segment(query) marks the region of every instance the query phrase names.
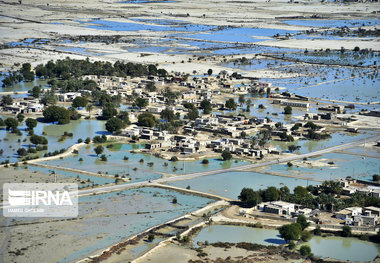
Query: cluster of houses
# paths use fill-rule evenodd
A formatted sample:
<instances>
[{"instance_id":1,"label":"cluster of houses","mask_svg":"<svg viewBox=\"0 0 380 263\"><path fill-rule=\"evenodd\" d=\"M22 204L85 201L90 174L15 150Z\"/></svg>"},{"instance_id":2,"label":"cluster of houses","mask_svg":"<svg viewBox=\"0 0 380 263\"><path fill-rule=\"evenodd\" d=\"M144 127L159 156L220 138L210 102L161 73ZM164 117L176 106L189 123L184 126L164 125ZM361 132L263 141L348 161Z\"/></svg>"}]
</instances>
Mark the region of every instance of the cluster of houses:
<instances>
[{"instance_id":1,"label":"cluster of houses","mask_svg":"<svg viewBox=\"0 0 380 263\"><path fill-rule=\"evenodd\" d=\"M334 213L334 214L336 218L344 220L344 221L346 225L361 226L374 227L379 223L380 208L371 206L363 208L361 207L350 207L346 208Z\"/></svg>"},{"instance_id":2,"label":"cluster of houses","mask_svg":"<svg viewBox=\"0 0 380 263\"><path fill-rule=\"evenodd\" d=\"M0 107L0 111L14 114L18 114L20 113L24 114L31 113L42 113L44 106L43 104L40 104L38 99L33 99L28 97L20 100L14 100L13 104L9 105L4 105Z\"/></svg>"},{"instance_id":3,"label":"cluster of houses","mask_svg":"<svg viewBox=\"0 0 380 263\"><path fill-rule=\"evenodd\" d=\"M366 184L358 182L356 179L350 178L341 178L337 180L341 183L342 187L343 185L342 194L345 195L351 195L355 193L357 193L369 195L375 197L380 198L380 187Z\"/></svg>"}]
</instances>

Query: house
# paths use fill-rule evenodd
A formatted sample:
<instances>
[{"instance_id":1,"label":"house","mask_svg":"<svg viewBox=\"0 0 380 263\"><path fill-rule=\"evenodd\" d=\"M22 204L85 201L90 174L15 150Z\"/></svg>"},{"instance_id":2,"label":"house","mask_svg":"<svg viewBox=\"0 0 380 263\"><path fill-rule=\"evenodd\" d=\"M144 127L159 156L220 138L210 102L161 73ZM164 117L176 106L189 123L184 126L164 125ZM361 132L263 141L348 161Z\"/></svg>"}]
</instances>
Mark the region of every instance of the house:
<instances>
[{"instance_id":1,"label":"house","mask_svg":"<svg viewBox=\"0 0 380 263\"><path fill-rule=\"evenodd\" d=\"M295 211L295 204L282 201L272 201L274 202L265 203L263 207L263 211L267 213L272 213L280 215L289 215Z\"/></svg>"},{"instance_id":2,"label":"house","mask_svg":"<svg viewBox=\"0 0 380 263\"><path fill-rule=\"evenodd\" d=\"M355 226L363 226L372 227L376 226L376 225L378 221L378 216L374 215L368 215L370 216L362 215L357 215L356 217L355 215L352 224Z\"/></svg>"},{"instance_id":3,"label":"house","mask_svg":"<svg viewBox=\"0 0 380 263\"><path fill-rule=\"evenodd\" d=\"M310 103L299 102L289 101L281 101L281 106L286 106L297 107L308 108L310 107Z\"/></svg>"},{"instance_id":4,"label":"house","mask_svg":"<svg viewBox=\"0 0 380 263\"><path fill-rule=\"evenodd\" d=\"M340 219L347 220L345 219L350 218L361 214L362 212L362 208L360 207L350 207L341 210L335 213L335 217Z\"/></svg>"},{"instance_id":5,"label":"house","mask_svg":"<svg viewBox=\"0 0 380 263\"><path fill-rule=\"evenodd\" d=\"M365 211L370 211L371 215L375 215L379 217L380 215L380 208L372 206L368 206L370 207L365 207Z\"/></svg>"}]
</instances>

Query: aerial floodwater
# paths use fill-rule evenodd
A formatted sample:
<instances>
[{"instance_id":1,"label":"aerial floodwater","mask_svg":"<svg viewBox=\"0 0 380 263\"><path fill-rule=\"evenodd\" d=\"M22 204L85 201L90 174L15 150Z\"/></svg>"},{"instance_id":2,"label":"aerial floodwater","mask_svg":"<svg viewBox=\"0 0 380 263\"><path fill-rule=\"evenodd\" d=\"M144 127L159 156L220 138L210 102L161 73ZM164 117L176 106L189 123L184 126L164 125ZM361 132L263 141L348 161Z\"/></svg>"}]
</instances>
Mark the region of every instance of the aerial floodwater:
<instances>
[{"instance_id":1,"label":"aerial floodwater","mask_svg":"<svg viewBox=\"0 0 380 263\"><path fill-rule=\"evenodd\" d=\"M380 29L379 6L377 1L270 0L266 1L194 0L78 0L74 1L0 0L0 208L0 262L37 263L43 262L80 263L110 262L207 263L244 262L380 262Z\"/></svg>"}]
</instances>

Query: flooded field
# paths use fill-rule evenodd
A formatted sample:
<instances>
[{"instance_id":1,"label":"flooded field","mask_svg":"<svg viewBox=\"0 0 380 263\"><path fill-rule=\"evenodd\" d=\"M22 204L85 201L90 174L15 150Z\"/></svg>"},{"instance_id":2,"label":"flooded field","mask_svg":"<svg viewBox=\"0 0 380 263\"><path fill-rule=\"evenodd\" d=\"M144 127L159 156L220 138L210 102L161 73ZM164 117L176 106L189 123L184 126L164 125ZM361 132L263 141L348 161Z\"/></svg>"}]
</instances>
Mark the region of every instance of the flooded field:
<instances>
[{"instance_id":1,"label":"flooded field","mask_svg":"<svg viewBox=\"0 0 380 263\"><path fill-rule=\"evenodd\" d=\"M23 225L1 230L2 234L9 235L12 240L8 249L10 251L28 246L28 240L37 241L41 244L32 249L25 250L23 255L17 257L18 261L26 262L31 255L34 259L42 259L48 257L52 260L59 262L72 262L93 254L105 248L123 240L148 228L162 223L203 207L212 200L160 189L150 188L143 188L79 198L79 217L73 221L58 221L42 220L33 231L26 231L24 237L28 239L21 243L14 239L18 231L22 231L28 227ZM52 256L50 252L52 247L65 244L65 249L56 251ZM21 219L12 223L21 222L28 224L33 223L30 219ZM147 248L145 247L136 248L135 254L139 254ZM177 198L178 204L172 204L173 198ZM45 240L46 234L50 236L49 242ZM9 254L8 259L12 261L12 254Z\"/></svg>"},{"instance_id":2,"label":"flooded field","mask_svg":"<svg viewBox=\"0 0 380 263\"><path fill-rule=\"evenodd\" d=\"M310 177L307 175L299 175L300 178L293 178L277 176L254 172L226 172L228 173L223 173L205 176L187 180L181 180L167 184L183 188L190 186L191 189L227 197L237 200L241 191L245 186L254 189L254 190L265 189L270 186L274 186L278 188L286 186L292 191L297 186L303 186L319 184L319 182L305 180Z\"/></svg>"},{"instance_id":3,"label":"flooded field","mask_svg":"<svg viewBox=\"0 0 380 263\"><path fill-rule=\"evenodd\" d=\"M202 242L208 241L209 243L224 242L232 242L230 243L245 242L254 243L264 245L281 245L286 243L279 235L277 230L255 228L239 226L219 225L210 225L200 231L198 235L193 239L193 243Z\"/></svg>"},{"instance_id":4,"label":"flooded field","mask_svg":"<svg viewBox=\"0 0 380 263\"><path fill-rule=\"evenodd\" d=\"M372 261L380 252L380 245L372 243L367 241L363 241L356 238L329 237L313 236L313 237L308 243L310 246L313 254L320 257L326 258L328 257L340 260L344 260L365 262Z\"/></svg>"},{"instance_id":5,"label":"flooded field","mask_svg":"<svg viewBox=\"0 0 380 263\"><path fill-rule=\"evenodd\" d=\"M63 148L67 148L77 143L78 139L81 138L84 140L88 137L92 138L97 135L101 135L107 133L104 128L105 122L96 120L73 120L68 124L60 125L38 122L37 127L34 128L34 133L38 135L43 135L43 131L45 133L48 140L48 150L39 152L38 155L42 155L46 152L53 152L57 150L61 150ZM0 161L10 160L10 162L14 162L18 160L17 150L22 147L27 148L29 144L29 140L27 134L25 122L23 122L18 128L22 131L22 137L6 131L5 127L0 128L0 149L4 150L3 156L0 156ZM63 141L59 141L59 138L63 135L65 131L73 133L72 137L67 136ZM7 116L0 116L5 120Z\"/></svg>"},{"instance_id":6,"label":"flooded field","mask_svg":"<svg viewBox=\"0 0 380 263\"><path fill-rule=\"evenodd\" d=\"M100 171L104 173L124 175L129 175L132 181L139 180L151 180L160 177L160 174L177 174L177 175L228 168L249 163L244 161L236 160L223 161L212 158L209 159L209 164L201 164L201 160L191 161L183 161L173 162L156 157L150 154L134 153L132 149L137 149L143 147L143 145L134 145L117 143L111 148L105 147L104 154L108 157L108 162L100 161L94 152L93 145L83 147L79 150L79 154L60 159L43 162L45 164L49 165L74 168L96 173ZM79 155L84 161L78 161Z\"/></svg>"},{"instance_id":7,"label":"flooded field","mask_svg":"<svg viewBox=\"0 0 380 263\"><path fill-rule=\"evenodd\" d=\"M273 172L277 174L284 175L304 176L310 178L321 180L333 180L339 178L344 178L348 176L357 179L369 181L372 181L372 174L378 174L380 167L379 158L363 157L365 156L336 153L330 153L314 158L309 158L305 161L302 160L293 162L293 166L289 167L285 164L273 165L266 169L261 170L264 172Z\"/></svg>"}]
</instances>

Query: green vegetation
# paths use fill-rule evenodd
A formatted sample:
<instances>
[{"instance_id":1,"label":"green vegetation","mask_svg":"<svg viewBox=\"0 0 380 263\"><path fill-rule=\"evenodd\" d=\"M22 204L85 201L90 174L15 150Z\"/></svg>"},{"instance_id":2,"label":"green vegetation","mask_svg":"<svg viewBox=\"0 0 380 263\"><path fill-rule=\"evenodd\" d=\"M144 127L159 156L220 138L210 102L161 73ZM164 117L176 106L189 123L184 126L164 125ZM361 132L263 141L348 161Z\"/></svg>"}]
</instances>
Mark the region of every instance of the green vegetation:
<instances>
[{"instance_id":1,"label":"green vegetation","mask_svg":"<svg viewBox=\"0 0 380 263\"><path fill-rule=\"evenodd\" d=\"M343 226L342 229L341 236L344 237L350 237L352 235L351 231L351 227L349 226Z\"/></svg>"},{"instance_id":2,"label":"green vegetation","mask_svg":"<svg viewBox=\"0 0 380 263\"><path fill-rule=\"evenodd\" d=\"M279 228L279 232L281 237L282 238L287 242L291 241L292 240L298 240L300 237L302 229L301 230L301 225L297 223L294 223L290 224L284 225Z\"/></svg>"},{"instance_id":3,"label":"green vegetation","mask_svg":"<svg viewBox=\"0 0 380 263\"><path fill-rule=\"evenodd\" d=\"M209 164L209 160L207 159L203 159L201 163L204 164Z\"/></svg>"},{"instance_id":4,"label":"green vegetation","mask_svg":"<svg viewBox=\"0 0 380 263\"><path fill-rule=\"evenodd\" d=\"M311 255L311 250L310 246L306 245L302 245L300 248L300 253L301 255L306 257L310 255Z\"/></svg>"},{"instance_id":5,"label":"green vegetation","mask_svg":"<svg viewBox=\"0 0 380 263\"><path fill-rule=\"evenodd\" d=\"M6 119L5 119L4 123L5 125L7 130L12 130L13 133L16 133L18 129L17 126L18 128L18 121L15 119L10 117Z\"/></svg>"},{"instance_id":6,"label":"green vegetation","mask_svg":"<svg viewBox=\"0 0 380 263\"><path fill-rule=\"evenodd\" d=\"M292 114L292 107L290 106L286 106L284 109L284 114L289 115L287 114Z\"/></svg>"},{"instance_id":7,"label":"green vegetation","mask_svg":"<svg viewBox=\"0 0 380 263\"><path fill-rule=\"evenodd\" d=\"M297 218L297 219L296 223L300 224L300 225L302 229L303 230L307 228L310 224L311 223L307 222L306 217L303 215L299 215Z\"/></svg>"},{"instance_id":8,"label":"green vegetation","mask_svg":"<svg viewBox=\"0 0 380 263\"><path fill-rule=\"evenodd\" d=\"M41 144L45 145L48 144L48 140L45 137L36 135L32 135L30 138L30 141L31 143L36 145Z\"/></svg>"},{"instance_id":9,"label":"green vegetation","mask_svg":"<svg viewBox=\"0 0 380 263\"><path fill-rule=\"evenodd\" d=\"M212 110L212 107L210 101L209 101L205 99L201 101L200 106L202 110L203 108L203 114L210 114Z\"/></svg>"},{"instance_id":10,"label":"green vegetation","mask_svg":"<svg viewBox=\"0 0 380 263\"><path fill-rule=\"evenodd\" d=\"M232 158L232 154L228 151L226 150L222 152L221 156L224 161L229 160L233 159Z\"/></svg>"},{"instance_id":11,"label":"green vegetation","mask_svg":"<svg viewBox=\"0 0 380 263\"><path fill-rule=\"evenodd\" d=\"M231 111L233 110L233 111L237 109L237 104L234 100L234 99L231 98L227 100L225 104L225 107Z\"/></svg>"},{"instance_id":12,"label":"green vegetation","mask_svg":"<svg viewBox=\"0 0 380 263\"><path fill-rule=\"evenodd\" d=\"M100 154L103 153L104 149L104 147L100 145L99 145L95 147L94 150L97 156L98 155Z\"/></svg>"},{"instance_id":13,"label":"green vegetation","mask_svg":"<svg viewBox=\"0 0 380 263\"><path fill-rule=\"evenodd\" d=\"M113 117L107 121L105 125L107 131L112 133L115 132L119 131L120 129L124 128L124 124L122 120L116 117Z\"/></svg>"},{"instance_id":14,"label":"green vegetation","mask_svg":"<svg viewBox=\"0 0 380 263\"><path fill-rule=\"evenodd\" d=\"M147 113L141 113L138 117L138 123L136 123L140 126L150 127L154 127L156 118L152 115L154 114L149 113L145 112Z\"/></svg>"},{"instance_id":15,"label":"green vegetation","mask_svg":"<svg viewBox=\"0 0 380 263\"><path fill-rule=\"evenodd\" d=\"M238 198L243 204L244 206L248 207L252 207L262 202L262 199L259 193L254 191L250 188L243 188Z\"/></svg>"},{"instance_id":16,"label":"green vegetation","mask_svg":"<svg viewBox=\"0 0 380 263\"><path fill-rule=\"evenodd\" d=\"M37 125L37 120L32 118L27 118L25 122L25 123L29 130L33 130Z\"/></svg>"},{"instance_id":17,"label":"green vegetation","mask_svg":"<svg viewBox=\"0 0 380 263\"><path fill-rule=\"evenodd\" d=\"M58 124L66 124L70 122L70 111L62 107L56 106L48 106L50 107L45 108L43 112L43 114L45 121L50 122L58 122Z\"/></svg>"},{"instance_id":18,"label":"green vegetation","mask_svg":"<svg viewBox=\"0 0 380 263\"><path fill-rule=\"evenodd\" d=\"M88 100L86 98L79 96L75 98L72 103L72 107L76 108L81 107L86 107L88 103Z\"/></svg>"}]
</instances>

